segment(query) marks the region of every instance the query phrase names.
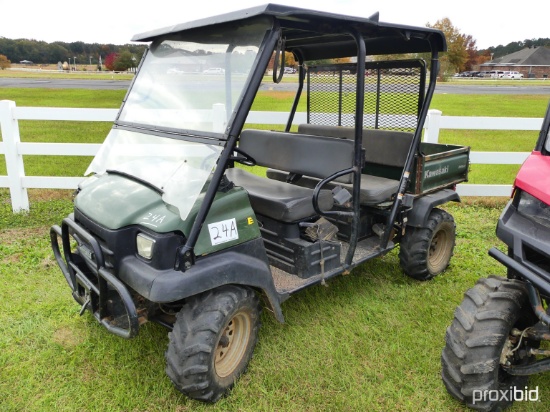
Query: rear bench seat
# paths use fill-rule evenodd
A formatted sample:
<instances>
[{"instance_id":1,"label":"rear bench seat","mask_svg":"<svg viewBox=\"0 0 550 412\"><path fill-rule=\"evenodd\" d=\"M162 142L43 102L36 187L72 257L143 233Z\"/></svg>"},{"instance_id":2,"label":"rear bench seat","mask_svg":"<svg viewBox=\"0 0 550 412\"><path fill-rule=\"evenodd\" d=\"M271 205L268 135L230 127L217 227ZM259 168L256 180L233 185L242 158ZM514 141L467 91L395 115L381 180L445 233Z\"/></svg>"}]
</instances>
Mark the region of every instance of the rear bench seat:
<instances>
[{"instance_id":1,"label":"rear bench seat","mask_svg":"<svg viewBox=\"0 0 550 412\"><path fill-rule=\"evenodd\" d=\"M407 132L363 129L363 147L365 151L365 160L367 164L388 166L403 169L413 136L413 134ZM361 177L360 203L364 205L376 205L388 200L398 191L399 181L397 180L363 173ZM322 125L300 124L297 132L312 135L354 140L355 136L355 129L350 127L328 126ZM281 181L286 181L289 174L281 170L268 169L267 174L269 178ZM307 187L315 187L319 180L304 173L305 176L298 180L296 184ZM351 183L341 185L351 191Z\"/></svg>"},{"instance_id":2,"label":"rear bench seat","mask_svg":"<svg viewBox=\"0 0 550 412\"><path fill-rule=\"evenodd\" d=\"M325 178L339 171L353 167L354 141L296 133L289 133L249 129L242 132L240 137L239 148L254 159L258 165L276 169L286 174L304 175L319 179ZM313 205L313 188L291 184L284 181L263 178L238 168L226 169L226 176L238 186L242 187L248 192L251 204L255 212L276 220L290 223L300 221L316 215ZM333 206L333 199L331 190L322 190L318 199L320 210L330 210ZM335 180L343 184L351 184L353 175L349 174Z\"/></svg>"}]
</instances>

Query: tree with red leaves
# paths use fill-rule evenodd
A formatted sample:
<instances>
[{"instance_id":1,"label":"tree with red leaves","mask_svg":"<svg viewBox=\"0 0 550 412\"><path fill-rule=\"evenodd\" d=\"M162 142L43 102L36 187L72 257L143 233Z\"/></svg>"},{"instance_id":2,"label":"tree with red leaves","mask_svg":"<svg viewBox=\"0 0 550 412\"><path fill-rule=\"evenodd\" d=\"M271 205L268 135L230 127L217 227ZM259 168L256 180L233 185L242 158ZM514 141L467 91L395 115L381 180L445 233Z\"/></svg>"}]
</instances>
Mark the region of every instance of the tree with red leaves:
<instances>
[{"instance_id":1,"label":"tree with red leaves","mask_svg":"<svg viewBox=\"0 0 550 412\"><path fill-rule=\"evenodd\" d=\"M118 58L118 53L111 53L107 55L104 61L104 64L108 71L113 71L115 70L115 65L116 61Z\"/></svg>"}]
</instances>

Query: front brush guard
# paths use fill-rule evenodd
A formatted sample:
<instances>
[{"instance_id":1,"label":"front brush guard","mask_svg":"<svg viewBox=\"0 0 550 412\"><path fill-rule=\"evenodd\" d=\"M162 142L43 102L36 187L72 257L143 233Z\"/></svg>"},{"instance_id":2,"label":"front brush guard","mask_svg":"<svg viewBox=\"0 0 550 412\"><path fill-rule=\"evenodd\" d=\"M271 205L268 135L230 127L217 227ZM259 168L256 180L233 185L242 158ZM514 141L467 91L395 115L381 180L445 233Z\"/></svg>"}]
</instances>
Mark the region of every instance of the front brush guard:
<instances>
[{"instance_id":1,"label":"front brush guard","mask_svg":"<svg viewBox=\"0 0 550 412\"><path fill-rule=\"evenodd\" d=\"M139 332L139 320L135 304L126 286L105 267L104 253L98 241L89 233L75 222L72 218L68 217L63 220L61 227L57 225L52 226L50 230L51 244L55 258L67 282L71 288L73 297L82 306L81 315L87 308L91 311L96 319L111 333L124 338L134 338ZM71 237L77 241L79 250L73 252L71 248ZM120 302L124 308L125 314L115 310ZM89 256L85 256L80 250L89 250ZM59 246L59 237L61 236L63 255Z\"/></svg>"}]
</instances>

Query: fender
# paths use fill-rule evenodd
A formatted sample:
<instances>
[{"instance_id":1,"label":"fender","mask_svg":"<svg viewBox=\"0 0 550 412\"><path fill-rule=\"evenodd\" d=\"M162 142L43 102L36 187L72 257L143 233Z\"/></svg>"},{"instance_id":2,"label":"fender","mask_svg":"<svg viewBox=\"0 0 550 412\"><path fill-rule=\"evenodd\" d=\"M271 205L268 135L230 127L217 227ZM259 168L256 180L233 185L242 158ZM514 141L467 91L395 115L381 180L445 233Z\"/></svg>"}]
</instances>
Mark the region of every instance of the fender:
<instances>
[{"instance_id":1,"label":"fender","mask_svg":"<svg viewBox=\"0 0 550 412\"><path fill-rule=\"evenodd\" d=\"M197 259L193 267L183 272L171 269L162 271L151 270L150 266L132 256L128 256L121 262L119 276L121 280L141 295L152 302L161 303L174 302L221 286L230 284L248 286L261 291L265 296L277 320L283 324L284 320L280 304L284 296L277 293L272 277L262 239L258 238L213 254L204 259Z\"/></svg>"},{"instance_id":2,"label":"fender","mask_svg":"<svg viewBox=\"0 0 550 412\"><path fill-rule=\"evenodd\" d=\"M407 216L407 226L418 227L426 227L429 215L433 208L437 206L451 201L460 202L460 198L456 191L449 189L445 189L425 195L414 200L412 210L410 210Z\"/></svg>"}]
</instances>

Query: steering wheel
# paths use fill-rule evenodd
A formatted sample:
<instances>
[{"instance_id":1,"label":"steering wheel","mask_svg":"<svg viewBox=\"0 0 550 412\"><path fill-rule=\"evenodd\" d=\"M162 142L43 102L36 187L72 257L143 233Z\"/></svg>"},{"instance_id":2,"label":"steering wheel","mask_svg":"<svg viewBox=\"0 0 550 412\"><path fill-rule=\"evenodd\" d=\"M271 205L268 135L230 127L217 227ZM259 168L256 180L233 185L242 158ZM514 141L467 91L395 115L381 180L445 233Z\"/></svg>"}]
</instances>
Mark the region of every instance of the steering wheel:
<instances>
[{"instance_id":1,"label":"steering wheel","mask_svg":"<svg viewBox=\"0 0 550 412\"><path fill-rule=\"evenodd\" d=\"M246 153L237 147L236 147L232 150L237 153L239 154L236 156L230 156L230 160L232 160L238 162L247 166L256 166L256 160Z\"/></svg>"}]
</instances>

